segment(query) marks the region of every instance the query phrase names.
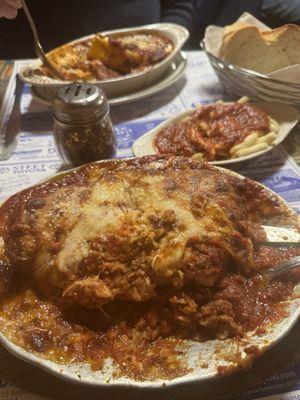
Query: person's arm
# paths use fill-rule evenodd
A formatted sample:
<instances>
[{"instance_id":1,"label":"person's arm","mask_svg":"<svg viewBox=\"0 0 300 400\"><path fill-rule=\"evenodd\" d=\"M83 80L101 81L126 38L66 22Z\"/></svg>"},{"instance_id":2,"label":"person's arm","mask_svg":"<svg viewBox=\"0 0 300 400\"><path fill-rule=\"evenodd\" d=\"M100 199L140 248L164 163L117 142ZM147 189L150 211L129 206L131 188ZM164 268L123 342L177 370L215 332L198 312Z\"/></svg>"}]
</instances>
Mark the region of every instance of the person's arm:
<instances>
[{"instance_id":1,"label":"person's arm","mask_svg":"<svg viewBox=\"0 0 300 400\"><path fill-rule=\"evenodd\" d=\"M21 4L19 0L0 0L0 17L4 17L8 19L12 19L16 17L17 15L17 11L20 7L21 9Z\"/></svg>"},{"instance_id":2,"label":"person's arm","mask_svg":"<svg viewBox=\"0 0 300 400\"><path fill-rule=\"evenodd\" d=\"M261 5L262 10L266 15L274 18L278 20L283 23L291 23L300 24L300 0L262 0L262 7Z\"/></svg>"},{"instance_id":3,"label":"person's arm","mask_svg":"<svg viewBox=\"0 0 300 400\"><path fill-rule=\"evenodd\" d=\"M176 23L182 25L191 30L193 22L193 0L161 0L161 22L171 22Z\"/></svg>"}]
</instances>

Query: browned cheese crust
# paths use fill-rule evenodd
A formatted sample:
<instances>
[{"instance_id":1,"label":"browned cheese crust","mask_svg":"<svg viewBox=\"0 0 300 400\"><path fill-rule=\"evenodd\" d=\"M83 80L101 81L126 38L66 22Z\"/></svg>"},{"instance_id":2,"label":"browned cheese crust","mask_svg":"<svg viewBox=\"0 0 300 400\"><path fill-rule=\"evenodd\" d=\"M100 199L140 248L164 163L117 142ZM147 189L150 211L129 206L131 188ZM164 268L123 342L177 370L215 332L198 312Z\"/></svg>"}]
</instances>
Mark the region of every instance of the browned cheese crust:
<instances>
[{"instance_id":1,"label":"browned cheese crust","mask_svg":"<svg viewBox=\"0 0 300 400\"><path fill-rule=\"evenodd\" d=\"M149 32L137 34L116 35L112 36L99 34L92 38L86 39L73 43L64 45L50 52L48 55L49 60L57 67L64 80L104 80L111 79L141 71L158 63L167 57L173 50L173 44L167 37ZM49 70L44 66L34 72L48 76L52 76Z\"/></svg>"}]
</instances>

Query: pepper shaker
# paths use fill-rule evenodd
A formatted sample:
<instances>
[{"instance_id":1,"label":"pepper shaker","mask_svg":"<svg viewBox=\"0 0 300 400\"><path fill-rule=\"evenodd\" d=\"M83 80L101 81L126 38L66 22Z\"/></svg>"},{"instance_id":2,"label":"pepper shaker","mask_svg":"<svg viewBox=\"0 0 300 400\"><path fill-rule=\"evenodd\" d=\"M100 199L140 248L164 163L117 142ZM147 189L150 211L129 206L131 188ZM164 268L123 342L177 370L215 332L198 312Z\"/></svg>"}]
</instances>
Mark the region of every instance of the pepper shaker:
<instances>
[{"instance_id":1,"label":"pepper shaker","mask_svg":"<svg viewBox=\"0 0 300 400\"><path fill-rule=\"evenodd\" d=\"M61 157L65 164L80 165L97 160L113 158L116 152L116 142L113 127L109 113L109 106L104 92L96 86L88 83L73 83L59 89L53 102L54 136L57 149Z\"/></svg>"}]
</instances>

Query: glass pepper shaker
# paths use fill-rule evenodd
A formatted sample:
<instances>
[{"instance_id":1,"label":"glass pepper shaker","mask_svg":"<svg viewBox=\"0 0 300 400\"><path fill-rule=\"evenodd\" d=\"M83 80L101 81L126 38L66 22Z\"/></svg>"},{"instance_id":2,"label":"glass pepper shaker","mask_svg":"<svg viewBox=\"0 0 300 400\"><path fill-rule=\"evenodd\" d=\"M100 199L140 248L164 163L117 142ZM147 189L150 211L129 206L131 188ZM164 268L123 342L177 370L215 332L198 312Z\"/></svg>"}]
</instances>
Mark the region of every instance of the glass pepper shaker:
<instances>
[{"instance_id":1,"label":"glass pepper shaker","mask_svg":"<svg viewBox=\"0 0 300 400\"><path fill-rule=\"evenodd\" d=\"M53 102L54 135L56 146L61 157L65 164L80 165L97 160L113 158L116 152L116 142L113 127L109 113L109 106L104 92L96 86L88 83L73 83L59 89Z\"/></svg>"}]
</instances>

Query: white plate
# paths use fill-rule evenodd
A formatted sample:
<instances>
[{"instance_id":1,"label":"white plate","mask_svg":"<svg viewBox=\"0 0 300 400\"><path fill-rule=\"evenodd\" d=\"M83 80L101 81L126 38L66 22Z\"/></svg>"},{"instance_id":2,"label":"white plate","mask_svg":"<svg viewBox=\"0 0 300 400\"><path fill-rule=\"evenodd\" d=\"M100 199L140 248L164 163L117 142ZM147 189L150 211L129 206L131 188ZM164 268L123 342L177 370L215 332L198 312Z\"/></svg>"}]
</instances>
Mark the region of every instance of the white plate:
<instances>
[{"instance_id":1,"label":"white plate","mask_svg":"<svg viewBox=\"0 0 300 400\"><path fill-rule=\"evenodd\" d=\"M225 165L243 162L264 154L272 149L283 141L298 122L299 120L299 114L297 110L291 106L275 103L254 103L260 108L264 110L274 119L279 123L280 127L277 137L270 147L264 150L245 156L232 159L217 161L212 161L209 163L216 165ZM156 151L154 145L154 138L161 129L176 123L187 117L195 111L195 109L191 109L165 121L152 130L140 137L133 144L132 149L134 156L140 156L156 154Z\"/></svg>"},{"instance_id":2,"label":"white plate","mask_svg":"<svg viewBox=\"0 0 300 400\"><path fill-rule=\"evenodd\" d=\"M10 352L17 357L42 369L58 378L74 383L83 385L101 387L125 387L151 389L158 389L185 384L193 384L203 382L223 377L218 371L218 367L225 366L232 369L232 373L242 368L232 362L224 360L219 354L226 355L230 360L230 355L240 352L245 363L248 357L244 350L253 344L261 354L275 345L285 337L298 321L300 316L300 298L290 301L288 317L274 328L270 330L262 336L250 334L244 339L244 345L238 345L234 339L206 341L202 343L187 341L189 365L193 371L181 377L171 380L139 381L123 377L117 378L113 377L113 369L110 362L106 363L104 372L100 371L92 371L89 365L85 364L73 364L65 365L56 363L45 359L27 351L11 342L0 331L0 343ZM207 367L201 367L206 363Z\"/></svg>"},{"instance_id":3,"label":"white plate","mask_svg":"<svg viewBox=\"0 0 300 400\"><path fill-rule=\"evenodd\" d=\"M114 97L108 98L109 105L116 105L125 104L134 101L139 100L157 93L165 89L175 83L184 73L186 68L187 62L186 56L184 52L180 52L169 66L163 77L156 82L150 86L144 89L119 97ZM51 107L52 104L53 94L52 90L49 90L45 87L31 86L30 89L32 95L35 100L47 106Z\"/></svg>"},{"instance_id":4,"label":"white plate","mask_svg":"<svg viewBox=\"0 0 300 400\"><path fill-rule=\"evenodd\" d=\"M154 65L142 71L115 78L104 80L95 80L90 82L103 89L108 97L120 97L144 89L158 81L167 71L189 36L187 29L179 25L170 23L157 23L138 27L113 30L103 32L103 34L112 35L117 35L130 33L155 32L170 39L174 45L174 49L166 58ZM52 98L59 88L67 84L69 82L39 75L35 71L41 64L41 60L35 60L30 64L21 69L20 74L20 78L26 83L39 88L47 88L48 92L52 91ZM92 38L96 35L94 34L74 40L70 43L75 43L84 39Z\"/></svg>"},{"instance_id":5,"label":"white plate","mask_svg":"<svg viewBox=\"0 0 300 400\"><path fill-rule=\"evenodd\" d=\"M256 334L250 331L243 340L239 344L235 338L224 340L211 340L200 343L189 340L185 342L184 353L188 360L188 364L191 369L186 375L170 380L161 379L153 381L136 381L132 379L123 377L115 377L113 374L114 370L112 364L109 360L105 363L103 370L96 371L92 371L89 365L81 363L64 365L47 360L24 349L16 345L6 338L4 334L0 332L0 343L9 351L17 357L31 364L35 365L60 378L74 383L92 386L103 387L111 386L116 387L126 387L156 389L190 383L197 383L222 377L218 369L220 366L229 368L233 372L241 367L234 363L232 355L238 352L245 366L251 356L244 351L251 345L255 346L258 352L262 353L283 339L296 323L300 316L300 284L295 289L296 297L287 302L287 316L281 322L276 325L270 325L264 334ZM56 178L64 175L71 171L66 171L55 175L39 183L55 180ZM232 171L216 167L228 174L233 175L243 180L244 177ZM277 194L266 188L272 195L276 197L283 206L287 207L286 203ZM290 214L297 218L294 212L290 209ZM126 160L115 160L113 162L118 163ZM73 170L80 169L80 167Z\"/></svg>"}]
</instances>

